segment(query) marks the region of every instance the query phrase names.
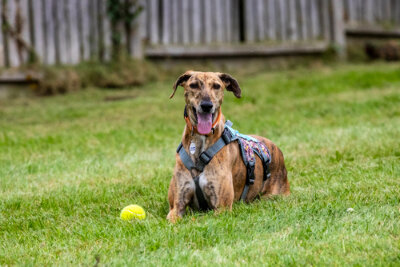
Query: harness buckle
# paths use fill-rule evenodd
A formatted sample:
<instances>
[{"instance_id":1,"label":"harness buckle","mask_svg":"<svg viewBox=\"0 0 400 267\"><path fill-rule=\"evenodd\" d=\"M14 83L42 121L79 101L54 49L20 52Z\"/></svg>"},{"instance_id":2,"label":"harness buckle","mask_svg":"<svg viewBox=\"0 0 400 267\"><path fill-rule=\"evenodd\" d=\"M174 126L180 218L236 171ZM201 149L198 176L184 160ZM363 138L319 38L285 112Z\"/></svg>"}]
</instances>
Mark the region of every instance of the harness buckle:
<instances>
[{"instance_id":1,"label":"harness buckle","mask_svg":"<svg viewBox=\"0 0 400 267\"><path fill-rule=\"evenodd\" d=\"M208 155L206 151L205 151L201 153L199 157L200 161L205 165L206 165L211 161L212 157L209 156L211 155Z\"/></svg>"},{"instance_id":2,"label":"harness buckle","mask_svg":"<svg viewBox=\"0 0 400 267\"><path fill-rule=\"evenodd\" d=\"M229 144L232 140L232 133L226 128L225 128L223 133L222 136L221 136L226 145Z\"/></svg>"},{"instance_id":3,"label":"harness buckle","mask_svg":"<svg viewBox=\"0 0 400 267\"><path fill-rule=\"evenodd\" d=\"M233 124L230 120L226 120L226 121L225 125L229 127L232 127L233 125Z\"/></svg>"}]
</instances>

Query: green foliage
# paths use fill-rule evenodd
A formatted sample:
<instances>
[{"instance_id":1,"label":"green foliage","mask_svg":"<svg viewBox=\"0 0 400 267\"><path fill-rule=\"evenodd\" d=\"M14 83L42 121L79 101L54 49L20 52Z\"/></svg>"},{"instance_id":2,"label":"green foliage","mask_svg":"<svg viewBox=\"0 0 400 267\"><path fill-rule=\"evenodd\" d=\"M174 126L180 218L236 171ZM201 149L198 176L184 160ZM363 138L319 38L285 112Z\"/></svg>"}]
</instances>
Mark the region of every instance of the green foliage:
<instances>
[{"instance_id":1,"label":"green foliage","mask_svg":"<svg viewBox=\"0 0 400 267\"><path fill-rule=\"evenodd\" d=\"M127 0L123 1L119 0L108 0L107 3L107 13L110 18L112 23L116 23L120 22L127 23L132 23L134 20L140 13L143 9L143 6L140 6L137 0Z\"/></svg>"},{"instance_id":2,"label":"green foliage","mask_svg":"<svg viewBox=\"0 0 400 267\"><path fill-rule=\"evenodd\" d=\"M242 99L236 99L226 91L223 112L241 132L263 135L274 141L284 152L292 193L290 197L276 197L268 201L257 201L251 205L235 204L232 211L220 214L191 212L175 226L165 220L168 211L167 192L175 160L175 150L180 140L184 124L182 113L184 104L182 87L172 101L168 99L175 76L164 82L149 83L133 90L89 90L52 98L18 99L0 103L0 265L94 265L97 261L100 265L171 266L298 265L367 266L371 265L396 266L400 265L400 202L399 198L400 176L400 149L399 136L400 114L400 64L372 64L368 66L339 66L280 72L266 72L239 78L243 93ZM131 202L145 207L148 217L145 221L129 223L119 220L120 210ZM125 101L104 101L111 98L124 97Z\"/></svg>"},{"instance_id":3,"label":"green foliage","mask_svg":"<svg viewBox=\"0 0 400 267\"><path fill-rule=\"evenodd\" d=\"M117 61L121 59L122 47L121 41L122 37L122 29L118 25L124 26L128 32L134 21L143 10L143 6L140 5L137 0L123 0L125 1L117 0L107 0L107 13L111 21L111 29L112 27L111 36L112 44L113 48L112 51L112 55L113 59Z\"/></svg>"}]
</instances>

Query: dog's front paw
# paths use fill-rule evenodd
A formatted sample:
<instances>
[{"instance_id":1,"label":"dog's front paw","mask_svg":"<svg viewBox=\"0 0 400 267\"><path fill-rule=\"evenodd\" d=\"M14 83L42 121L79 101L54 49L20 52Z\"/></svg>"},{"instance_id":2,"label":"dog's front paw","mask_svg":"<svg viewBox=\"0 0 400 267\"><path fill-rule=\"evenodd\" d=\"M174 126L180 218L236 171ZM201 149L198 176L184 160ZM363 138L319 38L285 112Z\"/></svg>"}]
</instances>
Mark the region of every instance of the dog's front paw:
<instances>
[{"instance_id":1,"label":"dog's front paw","mask_svg":"<svg viewBox=\"0 0 400 267\"><path fill-rule=\"evenodd\" d=\"M182 217L178 215L177 214L175 210L170 210L170 211L167 216L167 221L168 219L171 223L175 223Z\"/></svg>"}]
</instances>

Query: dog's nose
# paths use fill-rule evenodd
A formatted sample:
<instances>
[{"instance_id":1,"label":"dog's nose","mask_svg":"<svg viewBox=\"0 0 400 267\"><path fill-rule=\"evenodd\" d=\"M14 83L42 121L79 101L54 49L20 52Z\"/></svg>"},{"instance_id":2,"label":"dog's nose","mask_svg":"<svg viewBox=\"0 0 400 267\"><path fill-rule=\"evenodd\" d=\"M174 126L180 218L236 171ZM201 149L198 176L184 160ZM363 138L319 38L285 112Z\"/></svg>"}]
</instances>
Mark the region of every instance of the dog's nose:
<instances>
[{"instance_id":1,"label":"dog's nose","mask_svg":"<svg viewBox=\"0 0 400 267\"><path fill-rule=\"evenodd\" d=\"M210 101L202 101L200 105L201 108L203 112L210 112L213 106L213 103Z\"/></svg>"}]
</instances>

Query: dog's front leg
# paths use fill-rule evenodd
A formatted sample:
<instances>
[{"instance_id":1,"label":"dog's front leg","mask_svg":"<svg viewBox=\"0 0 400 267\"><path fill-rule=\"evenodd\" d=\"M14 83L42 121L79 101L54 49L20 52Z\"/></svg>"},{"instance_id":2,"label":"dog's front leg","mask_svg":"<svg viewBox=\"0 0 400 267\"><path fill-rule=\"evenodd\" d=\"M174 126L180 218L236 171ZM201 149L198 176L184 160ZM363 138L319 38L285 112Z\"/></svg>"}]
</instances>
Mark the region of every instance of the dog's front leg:
<instances>
[{"instance_id":1,"label":"dog's front leg","mask_svg":"<svg viewBox=\"0 0 400 267\"><path fill-rule=\"evenodd\" d=\"M170 210L166 218L173 223L183 216L186 210L186 207L192 199L195 192L195 185L193 179L190 174L185 173L181 171L177 171L171 181L169 191L169 198Z\"/></svg>"},{"instance_id":2,"label":"dog's front leg","mask_svg":"<svg viewBox=\"0 0 400 267\"><path fill-rule=\"evenodd\" d=\"M215 171L215 168L200 175L200 186L202 189L208 200L210 207L216 211L231 210L234 199L234 194L232 182L232 175L228 171L224 171L223 167L221 171Z\"/></svg>"}]
</instances>

